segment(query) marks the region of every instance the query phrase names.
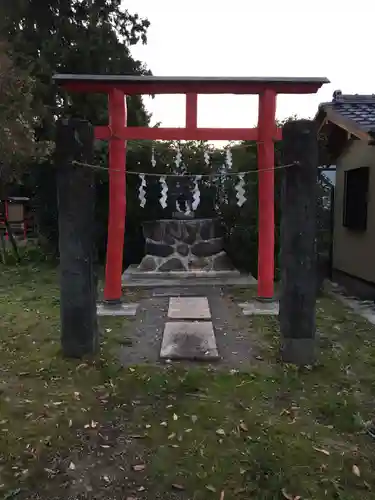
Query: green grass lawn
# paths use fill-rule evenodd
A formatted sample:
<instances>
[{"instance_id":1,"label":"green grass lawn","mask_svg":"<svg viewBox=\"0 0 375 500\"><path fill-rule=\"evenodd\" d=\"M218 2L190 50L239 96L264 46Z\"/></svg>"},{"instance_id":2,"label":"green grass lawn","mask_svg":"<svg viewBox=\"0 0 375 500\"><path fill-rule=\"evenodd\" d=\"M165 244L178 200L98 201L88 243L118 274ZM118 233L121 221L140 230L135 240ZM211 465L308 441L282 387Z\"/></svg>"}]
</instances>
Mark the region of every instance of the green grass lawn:
<instances>
[{"instance_id":1,"label":"green grass lawn","mask_svg":"<svg viewBox=\"0 0 375 500\"><path fill-rule=\"evenodd\" d=\"M342 305L325 297L318 302L319 360L315 367L301 370L278 363L278 327L276 318L248 319L248 334L257 340L260 353L249 373L199 367L186 369L181 366L135 367L123 369L117 363L117 352L132 340L132 321L121 318L101 318L102 342L101 357L79 361L64 360L61 356L59 342L59 296L56 270L44 265L0 268L0 498L79 499L226 499L331 499L354 500L375 497L375 441L365 431L365 423L373 418L375 403L375 328L344 309Z\"/></svg>"}]
</instances>

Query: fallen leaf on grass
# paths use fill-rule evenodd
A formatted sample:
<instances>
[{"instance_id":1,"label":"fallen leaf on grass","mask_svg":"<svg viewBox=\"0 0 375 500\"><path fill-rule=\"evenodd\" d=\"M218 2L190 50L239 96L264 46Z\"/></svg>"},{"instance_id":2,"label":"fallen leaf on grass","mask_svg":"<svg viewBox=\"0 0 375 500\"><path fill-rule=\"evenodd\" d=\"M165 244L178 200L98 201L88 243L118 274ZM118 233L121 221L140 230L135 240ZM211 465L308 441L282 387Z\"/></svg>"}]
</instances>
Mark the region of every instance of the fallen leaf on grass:
<instances>
[{"instance_id":1,"label":"fallen leaf on grass","mask_svg":"<svg viewBox=\"0 0 375 500\"><path fill-rule=\"evenodd\" d=\"M76 468L75 464L72 462L70 462L69 467L70 470L75 470Z\"/></svg>"},{"instance_id":2,"label":"fallen leaf on grass","mask_svg":"<svg viewBox=\"0 0 375 500\"><path fill-rule=\"evenodd\" d=\"M98 425L98 422L92 421L91 420L90 424L85 424L84 427L86 429L91 428L95 429Z\"/></svg>"},{"instance_id":3,"label":"fallen leaf on grass","mask_svg":"<svg viewBox=\"0 0 375 500\"><path fill-rule=\"evenodd\" d=\"M224 430L220 428L216 430L216 434L220 436L224 436L226 435Z\"/></svg>"},{"instance_id":4,"label":"fallen leaf on grass","mask_svg":"<svg viewBox=\"0 0 375 500\"><path fill-rule=\"evenodd\" d=\"M281 491L284 498L288 500L294 500L294 496L291 495L287 493L285 489L283 488Z\"/></svg>"},{"instance_id":5,"label":"fallen leaf on grass","mask_svg":"<svg viewBox=\"0 0 375 500\"><path fill-rule=\"evenodd\" d=\"M357 476L358 477L362 476L361 475L359 467L357 465L353 465L352 470L353 474Z\"/></svg>"},{"instance_id":6,"label":"fallen leaf on grass","mask_svg":"<svg viewBox=\"0 0 375 500\"><path fill-rule=\"evenodd\" d=\"M215 492L217 491L215 487L211 485L206 485L206 488L208 491Z\"/></svg>"},{"instance_id":7,"label":"fallen leaf on grass","mask_svg":"<svg viewBox=\"0 0 375 500\"><path fill-rule=\"evenodd\" d=\"M248 428L246 424L243 422L241 422L239 426L242 431L247 432L248 432Z\"/></svg>"},{"instance_id":8,"label":"fallen leaf on grass","mask_svg":"<svg viewBox=\"0 0 375 500\"><path fill-rule=\"evenodd\" d=\"M168 436L168 440L174 439L176 437L176 433L173 433Z\"/></svg>"},{"instance_id":9,"label":"fallen leaf on grass","mask_svg":"<svg viewBox=\"0 0 375 500\"><path fill-rule=\"evenodd\" d=\"M21 488L17 488L7 492L3 498L2 496L2 500L10 500L10 499L15 497L21 492Z\"/></svg>"},{"instance_id":10,"label":"fallen leaf on grass","mask_svg":"<svg viewBox=\"0 0 375 500\"><path fill-rule=\"evenodd\" d=\"M178 420L178 415L174 413L173 416L173 420L176 421Z\"/></svg>"},{"instance_id":11,"label":"fallen leaf on grass","mask_svg":"<svg viewBox=\"0 0 375 500\"><path fill-rule=\"evenodd\" d=\"M196 415L192 415L191 418L192 422L195 423L197 422L198 418Z\"/></svg>"},{"instance_id":12,"label":"fallen leaf on grass","mask_svg":"<svg viewBox=\"0 0 375 500\"><path fill-rule=\"evenodd\" d=\"M138 472L143 471L145 470L146 466L145 464L137 464L132 467L134 471Z\"/></svg>"},{"instance_id":13,"label":"fallen leaf on grass","mask_svg":"<svg viewBox=\"0 0 375 500\"><path fill-rule=\"evenodd\" d=\"M44 468L44 471L48 473L47 474L51 475L52 476L57 474L59 472L57 471L52 469L46 468Z\"/></svg>"},{"instance_id":14,"label":"fallen leaf on grass","mask_svg":"<svg viewBox=\"0 0 375 500\"><path fill-rule=\"evenodd\" d=\"M184 491L185 489L186 488L182 485L174 483L173 485L172 483L172 488L179 491Z\"/></svg>"},{"instance_id":15,"label":"fallen leaf on grass","mask_svg":"<svg viewBox=\"0 0 375 500\"><path fill-rule=\"evenodd\" d=\"M322 448L313 447L314 450L321 453L326 454L324 455L329 456L330 454L330 452L329 451Z\"/></svg>"},{"instance_id":16,"label":"fallen leaf on grass","mask_svg":"<svg viewBox=\"0 0 375 500\"><path fill-rule=\"evenodd\" d=\"M284 498L288 500L302 500L301 496L295 496L291 494L288 494L284 488L281 491Z\"/></svg>"}]
</instances>

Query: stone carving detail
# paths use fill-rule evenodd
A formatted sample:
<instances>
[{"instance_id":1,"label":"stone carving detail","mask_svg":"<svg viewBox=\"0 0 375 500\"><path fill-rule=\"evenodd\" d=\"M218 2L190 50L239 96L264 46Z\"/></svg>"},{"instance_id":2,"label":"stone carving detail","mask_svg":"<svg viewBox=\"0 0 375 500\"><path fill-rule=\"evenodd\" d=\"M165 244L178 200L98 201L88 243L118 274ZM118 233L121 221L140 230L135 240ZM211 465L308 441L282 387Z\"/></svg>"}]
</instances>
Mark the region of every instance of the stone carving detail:
<instances>
[{"instance_id":1,"label":"stone carving detail","mask_svg":"<svg viewBox=\"0 0 375 500\"><path fill-rule=\"evenodd\" d=\"M222 236L221 225L217 219L169 219L143 223L143 231L146 242L146 255L138 267L140 271L158 271L162 272L179 271L206 271L235 270L224 250L224 241Z\"/></svg>"}]
</instances>

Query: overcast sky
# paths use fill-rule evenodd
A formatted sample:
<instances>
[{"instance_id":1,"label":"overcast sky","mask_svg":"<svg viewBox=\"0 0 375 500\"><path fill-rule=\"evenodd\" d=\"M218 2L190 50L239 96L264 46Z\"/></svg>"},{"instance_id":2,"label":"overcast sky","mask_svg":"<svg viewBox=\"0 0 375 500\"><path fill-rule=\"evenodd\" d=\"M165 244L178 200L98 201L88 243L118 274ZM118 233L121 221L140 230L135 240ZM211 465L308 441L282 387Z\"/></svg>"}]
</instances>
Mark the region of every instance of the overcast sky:
<instances>
[{"instance_id":1,"label":"overcast sky","mask_svg":"<svg viewBox=\"0 0 375 500\"><path fill-rule=\"evenodd\" d=\"M131 48L133 56L145 62L155 76L309 76L328 77L332 84L326 85L315 95L292 96L282 95L278 97L277 118L281 119L296 114L301 117L313 117L320 102L331 100L333 91L340 88L344 93L375 93L375 70L371 56L374 37L374 0L359 0L355 2L331 0L316 0L312 2L297 0L190 0L186 2L175 0L124 0L123 5L130 11L147 17L151 23L148 33L148 45ZM244 127L255 125L257 116L257 100L255 96L200 96L198 103L198 126ZM184 96L159 96L152 100L145 98L146 107L153 113L153 122L161 121L164 126L184 126Z\"/></svg>"}]
</instances>

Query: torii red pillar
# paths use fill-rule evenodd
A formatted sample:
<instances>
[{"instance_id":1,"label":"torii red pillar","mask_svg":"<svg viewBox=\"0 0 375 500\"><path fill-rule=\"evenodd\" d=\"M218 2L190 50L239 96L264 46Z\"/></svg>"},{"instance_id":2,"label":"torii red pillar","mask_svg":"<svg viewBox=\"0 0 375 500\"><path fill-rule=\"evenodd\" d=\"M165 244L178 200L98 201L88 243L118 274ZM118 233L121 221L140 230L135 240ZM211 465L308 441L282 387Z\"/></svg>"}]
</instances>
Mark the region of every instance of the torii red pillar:
<instances>
[{"instance_id":1,"label":"torii red pillar","mask_svg":"<svg viewBox=\"0 0 375 500\"><path fill-rule=\"evenodd\" d=\"M108 98L109 102L109 125L112 136L109 142L109 213L108 226L107 249L104 297L107 302L115 303L120 301L122 294L122 274L126 208L126 143L122 137L122 132L126 124L127 119L126 112L126 97L123 91L116 88L110 90Z\"/></svg>"},{"instance_id":2,"label":"torii red pillar","mask_svg":"<svg viewBox=\"0 0 375 500\"><path fill-rule=\"evenodd\" d=\"M110 198L105 286L104 297L106 301L119 302L122 294L121 285L125 221L125 156L127 140L219 140L256 141L258 145L259 190L258 290L258 296L262 299L272 299L274 290L274 151L274 140L281 140L281 130L276 127L275 118L276 98L277 94L301 94L314 93L325 83L330 83L326 78L248 77L241 78L221 77L162 77L131 75L55 75L53 80L68 90L98 93L106 93L109 97L109 126L95 126L95 138L101 140L110 140L109 180ZM259 111L258 128L197 128L197 94L259 94ZM125 95L186 94L186 128L170 128L126 127Z\"/></svg>"},{"instance_id":3,"label":"torii red pillar","mask_svg":"<svg viewBox=\"0 0 375 500\"><path fill-rule=\"evenodd\" d=\"M258 201L258 218L259 222L258 237L258 299L272 299L274 294L274 247L275 235L274 212L274 139L276 136L276 125L275 121L276 107L276 93L271 89L266 89L259 96L258 125L258 165L259 175L258 182L259 196Z\"/></svg>"}]
</instances>

